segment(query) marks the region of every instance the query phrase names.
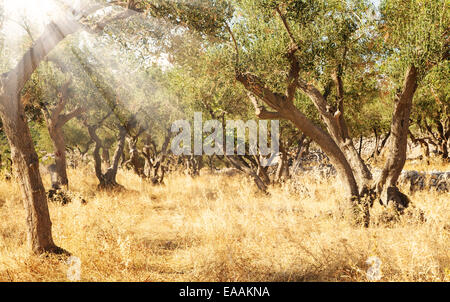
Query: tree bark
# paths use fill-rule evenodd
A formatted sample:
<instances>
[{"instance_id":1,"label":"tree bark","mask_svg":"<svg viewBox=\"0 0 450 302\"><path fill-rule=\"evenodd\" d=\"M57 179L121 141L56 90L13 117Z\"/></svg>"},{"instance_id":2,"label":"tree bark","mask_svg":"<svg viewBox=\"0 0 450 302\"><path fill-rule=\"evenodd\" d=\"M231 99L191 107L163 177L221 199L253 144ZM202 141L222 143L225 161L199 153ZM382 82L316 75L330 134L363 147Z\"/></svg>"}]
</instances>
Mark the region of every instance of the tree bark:
<instances>
[{"instance_id":1,"label":"tree bark","mask_svg":"<svg viewBox=\"0 0 450 302\"><path fill-rule=\"evenodd\" d=\"M55 128L50 131L50 136L54 147L55 153L55 159L56 171L58 185L64 186L64 187L68 188L68 183L69 185L67 174L67 164L65 147L65 143L63 133L61 128Z\"/></svg>"},{"instance_id":2,"label":"tree bark","mask_svg":"<svg viewBox=\"0 0 450 302\"><path fill-rule=\"evenodd\" d=\"M53 186L57 187L64 186L67 190L69 184L67 174L67 169L66 146L63 131L63 127L68 121L84 112L84 108L80 107L67 114L62 114L67 102L68 96L68 88L73 79L71 77L62 87L58 94L59 99L54 108L43 107L42 110L53 146L54 146L56 182Z\"/></svg>"},{"instance_id":3,"label":"tree bark","mask_svg":"<svg viewBox=\"0 0 450 302\"><path fill-rule=\"evenodd\" d=\"M372 176L367 166L359 155L349 135L345 121L343 118L343 103L340 102L339 107L336 111L328 105L326 100L323 95L319 92L317 88L299 79L299 86L303 91L310 98L320 114L327 127L328 132L331 137L336 143L346 159L352 170L360 190L371 185Z\"/></svg>"},{"instance_id":4,"label":"tree bark","mask_svg":"<svg viewBox=\"0 0 450 302\"><path fill-rule=\"evenodd\" d=\"M380 151L379 150L379 139L377 130L375 127L373 128L375 139L375 145L373 153L371 157L375 158L375 160L378 156Z\"/></svg>"},{"instance_id":5,"label":"tree bark","mask_svg":"<svg viewBox=\"0 0 450 302\"><path fill-rule=\"evenodd\" d=\"M388 140L388 152L386 161L384 167L376 185L377 190L381 197L383 204L387 205L390 200L394 200L396 197L387 195L389 191L388 189L392 187L397 187L397 182L406 160L407 142L409 127L409 119L411 111L413 98L417 87L417 71L415 66L410 66L406 73L402 91L394 98L395 107L391 125L391 134ZM389 190L396 193L399 190Z\"/></svg>"},{"instance_id":6,"label":"tree bark","mask_svg":"<svg viewBox=\"0 0 450 302\"><path fill-rule=\"evenodd\" d=\"M112 163L107 169L105 173L103 173L102 166L102 159L100 153L100 151L103 147L101 139L98 136L96 132L98 128L103 122L111 113L110 112L102 119L100 123L94 126L85 124L87 126L89 135L94 142L95 146L93 153L94 161L94 167L96 176L99 182L99 189L113 189L121 186L116 182L116 177L119 165L120 158L123 152L125 145L125 141L127 132L125 127L120 126L118 142Z\"/></svg>"},{"instance_id":7,"label":"tree bark","mask_svg":"<svg viewBox=\"0 0 450 302\"><path fill-rule=\"evenodd\" d=\"M125 141L127 133L126 129L122 126L119 132L118 142L113 158L111 166L107 170L106 172L100 180L100 184L99 187L104 189L115 188L121 186L116 182L116 178L120 159L125 147Z\"/></svg>"},{"instance_id":8,"label":"tree bark","mask_svg":"<svg viewBox=\"0 0 450 302\"><path fill-rule=\"evenodd\" d=\"M51 223L46 194L39 170L39 159L34 147L30 131L27 124L24 109L18 96L13 93L9 95L3 93L1 101L3 109L0 112L3 124L3 129L8 139L11 150L11 157L14 169L14 173L17 178L21 188L24 206L26 211L27 232L28 242L32 251L37 254L48 252L55 253L67 253L64 250L56 246L52 237Z\"/></svg>"},{"instance_id":9,"label":"tree bark","mask_svg":"<svg viewBox=\"0 0 450 302\"><path fill-rule=\"evenodd\" d=\"M430 152L429 143L423 138L416 138L409 130L409 135L411 139L414 144L419 144L422 150L423 156L424 158L428 158L430 156Z\"/></svg>"},{"instance_id":10,"label":"tree bark","mask_svg":"<svg viewBox=\"0 0 450 302\"><path fill-rule=\"evenodd\" d=\"M109 149L103 142L102 147L102 159L104 163L108 166L111 164L110 159Z\"/></svg>"},{"instance_id":11,"label":"tree bark","mask_svg":"<svg viewBox=\"0 0 450 302\"><path fill-rule=\"evenodd\" d=\"M363 135L360 135L359 147L358 151L358 155L361 157L362 150L363 140Z\"/></svg>"},{"instance_id":12,"label":"tree bark","mask_svg":"<svg viewBox=\"0 0 450 302\"><path fill-rule=\"evenodd\" d=\"M156 185L163 184L165 174L168 169L166 160L170 141L172 137L172 133L169 127L166 132L164 141L159 151L158 152L156 144L152 139L150 135L147 135L144 147L142 151L145 161L145 166L143 176L151 180L152 183ZM189 165L189 159L186 159L186 165Z\"/></svg>"},{"instance_id":13,"label":"tree bark","mask_svg":"<svg viewBox=\"0 0 450 302\"><path fill-rule=\"evenodd\" d=\"M308 136L312 138L329 157L331 162L336 168L339 175L341 175L347 189L351 196L359 196L358 187L351 168L344 155L335 142L329 135L315 125L302 113L292 104L288 104L287 108L283 110L286 117L304 133ZM350 202L353 206L353 201Z\"/></svg>"},{"instance_id":14,"label":"tree bark","mask_svg":"<svg viewBox=\"0 0 450 302\"><path fill-rule=\"evenodd\" d=\"M282 144L280 144L280 152L278 165L276 173L276 180L279 182L289 178L289 172L288 159L286 150L282 147Z\"/></svg>"},{"instance_id":15,"label":"tree bark","mask_svg":"<svg viewBox=\"0 0 450 302\"><path fill-rule=\"evenodd\" d=\"M131 166L133 170L137 175L141 177L145 176L145 172L144 174L145 169L144 165L142 163L137 146L138 137L131 137L127 138L129 150L130 158L126 161L123 164L124 167Z\"/></svg>"}]
</instances>

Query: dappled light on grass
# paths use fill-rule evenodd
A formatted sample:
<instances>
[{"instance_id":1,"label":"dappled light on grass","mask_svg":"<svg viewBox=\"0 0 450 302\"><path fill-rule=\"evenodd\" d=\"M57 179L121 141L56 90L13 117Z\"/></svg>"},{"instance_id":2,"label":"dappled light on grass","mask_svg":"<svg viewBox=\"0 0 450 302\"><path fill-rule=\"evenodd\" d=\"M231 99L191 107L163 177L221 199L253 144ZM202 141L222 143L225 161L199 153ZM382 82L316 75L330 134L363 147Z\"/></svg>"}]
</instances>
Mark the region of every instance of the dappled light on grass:
<instances>
[{"instance_id":1,"label":"dappled light on grass","mask_svg":"<svg viewBox=\"0 0 450 302\"><path fill-rule=\"evenodd\" d=\"M88 166L69 171L74 202L65 206L50 203L55 241L80 258L82 265L81 281L367 281L366 272L370 266L365 262L371 255L381 259L382 281L445 281L445 269L450 266L448 223L450 219L447 195L430 192L419 192L411 195L412 202L426 214L426 222L404 219L392 226L374 225L367 229L352 227L342 215L341 204L345 199L341 190L342 184L334 179L320 183L308 178L300 178L295 182L272 188L270 197L257 193L253 182L241 176L230 177L206 174L194 179L184 175L172 174L166 180L166 186L153 186L127 171L120 171L117 180L127 188L123 192L96 192L96 179L86 173ZM30 255L27 248L24 221L16 218L24 215L19 192L15 185L0 181L0 198L6 202L0 207L0 281L68 281L66 274L68 265L57 257L43 258ZM376 204L372 212L375 218L382 209ZM80 197L87 199L87 205L80 204ZM43 178L49 187L48 177Z\"/></svg>"}]
</instances>

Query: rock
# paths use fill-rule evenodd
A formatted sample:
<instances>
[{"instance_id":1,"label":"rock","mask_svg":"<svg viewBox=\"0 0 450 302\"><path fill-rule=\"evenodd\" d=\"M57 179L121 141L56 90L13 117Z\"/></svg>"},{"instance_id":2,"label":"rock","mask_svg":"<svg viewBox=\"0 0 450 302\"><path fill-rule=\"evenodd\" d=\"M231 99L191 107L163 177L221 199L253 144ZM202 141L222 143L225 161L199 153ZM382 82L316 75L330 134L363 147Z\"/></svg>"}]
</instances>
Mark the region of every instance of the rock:
<instances>
[{"instance_id":1,"label":"rock","mask_svg":"<svg viewBox=\"0 0 450 302\"><path fill-rule=\"evenodd\" d=\"M392 201L394 208L395 206L395 210L401 214L403 213L406 208L408 208L410 201L408 197L405 194L401 193L397 187L388 187L387 190L387 202L389 206Z\"/></svg>"},{"instance_id":2,"label":"rock","mask_svg":"<svg viewBox=\"0 0 450 302\"><path fill-rule=\"evenodd\" d=\"M448 192L450 188L450 172L435 172L437 171L429 172L407 171L403 171L399 178L399 183L404 184L409 184L410 193L411 192L421 191L426 189L429 190L434 190L440 193Z\"/></svg>"},{"instance_id":3,"label":"rock","mask_svg":"<svg viewBox=\"0 0 450 302\"><path fill-rule=\"evenodd\" d=\"M402 171L402 173L399 178L399 182L403 184L409 184L409 188L410 192L415 192L419 190L423 190L425 188L426 180L426 173L420 173L417 171Z\"/></svg>"},{"instance_id":4,"label":"rock","mask_svg":"<svg viewBox=\"0 0 450 302\"><path fill-rule=\"evenodd\" d=\"M47 197L48 201L58 203L62 205L65 205L71 202L72 202L72 200L70 196L62 190L58 189L52 189L47 192Z\"/></svg>"}]
</instances>

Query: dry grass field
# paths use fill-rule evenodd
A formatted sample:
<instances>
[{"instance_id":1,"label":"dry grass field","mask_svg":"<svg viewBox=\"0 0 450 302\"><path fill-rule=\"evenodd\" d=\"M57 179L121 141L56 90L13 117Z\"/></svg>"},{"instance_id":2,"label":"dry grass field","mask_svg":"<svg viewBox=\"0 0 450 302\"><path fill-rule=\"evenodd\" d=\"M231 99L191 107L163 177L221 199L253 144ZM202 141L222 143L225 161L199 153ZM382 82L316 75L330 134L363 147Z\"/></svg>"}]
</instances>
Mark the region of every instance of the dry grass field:
<instances>
[{"instance_id":1,"label":"dry grass field","mask_svg":"<svg viewBox=\"0 0 450 302\"><path fill-rule=\"evenodd\" d=\"M74 202L65 206L49 204L55 242L81 259L81 281L348 281L367 281L366 271L371 267L365 262L371 255L381 259L381 281L450 281L450 204L448 195L431 192L420 192L410 195L414 205L424 211L426 223L406 217L394 225L373 224L367 229L351 226L341 214L342 184L334 179L318 183L306 178L272 188L270 196L258 195L252 182L241 176L231 177L205 174L195 179L182 175L169 175L165 186L156 187L143 182L131 172L121 171L117 179L127 190L119 192L96 192L96 180L89 167L69 171ZM67 281L68 265L63 258L55 256L30 256L26 242L25 215L18 186L14 182L0 181L0 281ZM419 164L419 168L449 170L448 166L438 164L434 167ZM376 204L373 211L374 222L381 211L381 206ZM80 197L87 199L87 204L81 204ZM45 178L47 189L49 179Z\"/></svg>"}]
</instances>

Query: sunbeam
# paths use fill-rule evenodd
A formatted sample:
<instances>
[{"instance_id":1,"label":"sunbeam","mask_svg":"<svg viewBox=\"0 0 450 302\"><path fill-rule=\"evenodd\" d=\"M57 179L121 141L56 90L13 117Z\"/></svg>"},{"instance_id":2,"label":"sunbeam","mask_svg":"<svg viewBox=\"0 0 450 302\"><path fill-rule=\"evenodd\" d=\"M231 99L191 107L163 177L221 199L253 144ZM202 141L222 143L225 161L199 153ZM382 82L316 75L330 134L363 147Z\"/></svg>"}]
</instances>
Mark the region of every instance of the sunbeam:
<instances>
[{"instance_id":1,"label":"sunbeam","mask_svg":"<svg viewBox=\"0 0 450 302\"><path fill-rule=\"evenodd\" d=\"M4 1L4 11L6 19L3 25L2 32L7 36L8 40L14 38L20 39L22 37L27 34L27 30L37 31L61 13L60 8L54 0L42 0L38 1L28 0L16 0L12 1Z\"/></svg>"}]
</instances>

